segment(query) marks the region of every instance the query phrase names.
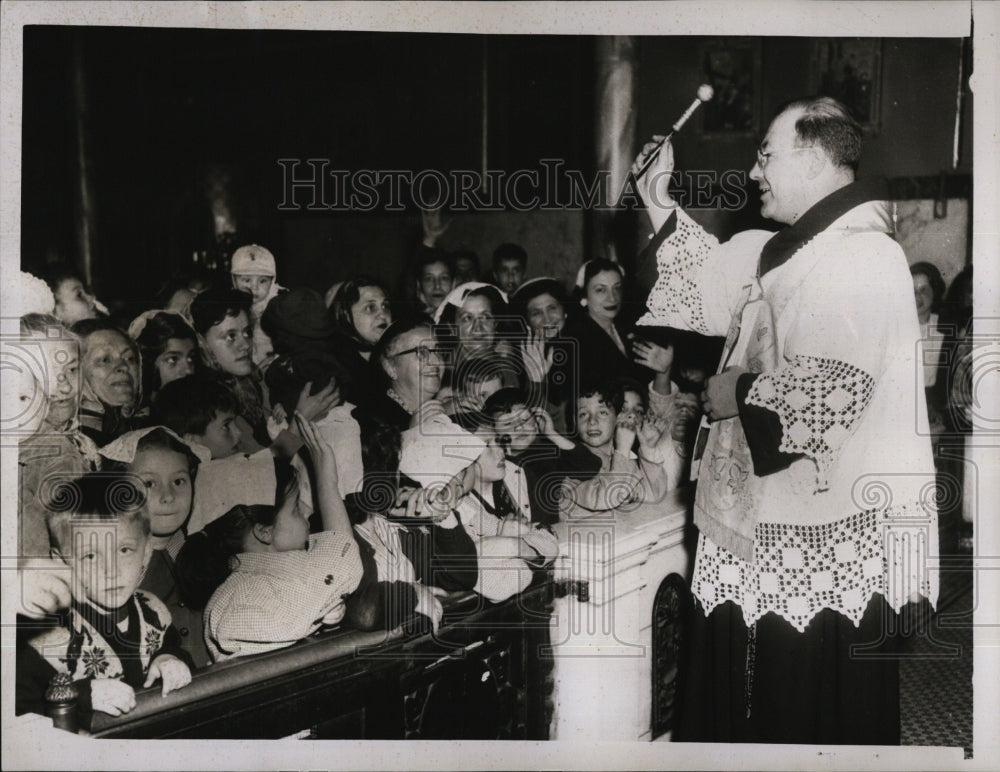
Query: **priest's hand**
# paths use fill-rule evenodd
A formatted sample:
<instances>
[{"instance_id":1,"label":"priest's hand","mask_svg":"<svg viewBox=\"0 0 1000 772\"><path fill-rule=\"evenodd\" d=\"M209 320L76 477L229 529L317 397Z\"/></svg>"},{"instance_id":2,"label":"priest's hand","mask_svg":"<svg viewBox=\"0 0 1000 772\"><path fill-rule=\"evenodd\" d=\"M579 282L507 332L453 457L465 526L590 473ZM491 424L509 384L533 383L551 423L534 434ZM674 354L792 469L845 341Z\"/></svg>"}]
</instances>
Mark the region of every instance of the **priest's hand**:
<instances>
[{"instance_id":1,"label":"priest's hand","mask_svg":"<svg viewBox=\"0 0 1000 772\"><path fill-rule=\"evenodd\" d=\"M674 210L676 203L669 194L668 188L671 175L674 169L674 151L670 141L666 140L660 149L656 158L641 177L636 178L636 189L642 200L655 232L659 230ZM634 176L651 153L657 153L658 143L663 139L663 135L654 135L651 141L645 144L630 170Z\"/></svg>"},{"instance_id":2,"label":"priest's hand","mask_svg":"<svg viewBox=\"0 0 1000 772\"><path fill-rule=\"evenodd\" d=\"M738 406L736 396L736 386L739 376L748 371L739 367L730 367L722 372L707 379L702 397L702 407L711 420L715 421L736 416L738 412Z\"/></svg>"}]
</instances>

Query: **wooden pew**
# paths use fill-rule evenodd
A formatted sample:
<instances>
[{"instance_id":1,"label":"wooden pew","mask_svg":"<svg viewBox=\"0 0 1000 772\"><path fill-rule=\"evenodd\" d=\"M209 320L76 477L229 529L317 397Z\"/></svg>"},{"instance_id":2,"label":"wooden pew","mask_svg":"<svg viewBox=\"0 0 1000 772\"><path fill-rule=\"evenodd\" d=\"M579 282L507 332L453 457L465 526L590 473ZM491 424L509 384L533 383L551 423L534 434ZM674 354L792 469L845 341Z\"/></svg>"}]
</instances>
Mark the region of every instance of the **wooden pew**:
<instances>
[{"instance_id":1,"label":"wooden pew","mask_svg":"<svg viewBox=\"0 0 1000 772\"><path fill-rule=\"evenodd\" d=\"M445 615L438 633L365 632L337 629L318 634L287 648L215 664L195 673L191 684L162 698L158 686L138 692L136 709L118 718L96 712L81 729L81 734L111 738L273 739L293 736L320 739L547 739L551 714L552 662L546 655L554 589L549 575L540 571L526 592L495 605L470 592L444 598Z\"/></svg>"}]
</instances>

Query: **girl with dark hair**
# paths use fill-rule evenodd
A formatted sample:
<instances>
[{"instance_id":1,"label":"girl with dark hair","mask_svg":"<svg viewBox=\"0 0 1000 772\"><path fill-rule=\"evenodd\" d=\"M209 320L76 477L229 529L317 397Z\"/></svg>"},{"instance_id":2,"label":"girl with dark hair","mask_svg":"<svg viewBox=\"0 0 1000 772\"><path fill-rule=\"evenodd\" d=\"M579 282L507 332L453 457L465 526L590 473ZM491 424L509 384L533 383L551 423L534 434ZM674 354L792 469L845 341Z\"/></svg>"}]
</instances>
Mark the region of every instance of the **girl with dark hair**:
<instances>
[{"instance_id":1,"label":"girl with dark hair","mask_svg":"<svg viewBox=\"0 0 1000 772\"><path fill-rule=\"evenodd\" d=\"M338 333L331 342L332 351L345 370L344 396L350 403L359 404L370 400L374 389L369 362L373 348L392 323L393 317L385 287L373 278L362 275L341 284L333 298L330 309L334 317Z\"/></svg>"},{"instance_id":2,"label":"girl with dark hair","mask_svg":"<svg viewBox=\"0 0 1000 772\"><path fill-rule=\"evenodd\" d=\"M139 346L142 368L143 401L148 405L160 388L170 382L195 373L200 362L198 351L198 336L178 312L158 311L149 315L143 314L130 325L129 333Z\"/></svg>"},{"instance_id":3,"label":"girl with dark hair","mask_svg":"<svg viewBox=\"0 0 1000 772\"><path fill-rule=\"evenodd\" d=\"M288 464L275 462L277 485L274 505L238 505L189 538L178 559L178 575L183 596L195 607L204 606L205 637L213 662L283 648L317 631L325 624L337 624L345 617L345 596L357 588L363 570L344 503L337 490L337 470L333 449L319 438L308 421L296 420L314 462L322 532L309 536L309 523L299 509L298 477Z\"/></svg>"}]
</instances>

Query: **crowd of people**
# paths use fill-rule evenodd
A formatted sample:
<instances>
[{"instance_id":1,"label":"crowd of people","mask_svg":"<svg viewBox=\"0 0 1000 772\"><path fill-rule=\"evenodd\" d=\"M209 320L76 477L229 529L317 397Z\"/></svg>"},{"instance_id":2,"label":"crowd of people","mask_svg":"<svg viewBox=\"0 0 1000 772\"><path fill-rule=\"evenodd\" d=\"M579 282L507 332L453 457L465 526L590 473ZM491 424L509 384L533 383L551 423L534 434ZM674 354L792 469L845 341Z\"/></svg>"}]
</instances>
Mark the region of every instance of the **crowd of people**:
<instances>
[{"instance_id":1,"label":"crowd of people","mask_svg":"<svg viewBox=\"0 0 1000 772\"><path fill-rule=\"evenodd\" d=\"M186 684L194 671L219 661L284 647L331 625L362 629L434 629L442 619L442 594L470 590L495 603L524 590L559 553L553 523L660 501L684 480L700 408L696 390L711 364L692 356L676 385L672 344L622 324L624 270L615 262L594 259L582 267L572 292L552 276L528 278L526 251L513 243L496 248L490 281L480 280L477 256L425 244L414 250L409 293L394 292L375 278L359 274L326 291L278 285L278 261L268 248L251 244L235 250L225 282L183 281L135 319L121 319L95 299L80 276L62 267L43 280L21 273L21 346L34 352L35 367L24 367L13 410L19 441L19 552L23 593L19 628L17 711L40 711L51 676L65 672L77 683L84 708L119 715L135 706L134 690L161 680L163 695Z\"/></svg>"},{"instance_id":2,"label":"crowd of people","mask_svg":"<svg viewBox=\"0 0 1000 772\"><path fill-rule=\"evenodd\" d=\"M770 124L749 174L760 189L761 214L782 229L746 231L721 244L670 198L673 149L668 141L646 144L632 171L654 232L635 272L652 278L641 309L626 309L628 277L617 262L597 258L581 265L570 293L556 277L529 277L527 251L515 244L499 245L487 276L471 252L449 254L435 244L446 226L430 215L402 292L368 276L354 276L327 289L279 286L276 256L257 244L238 248L225 282L184 282L136 318L119 324L71 271L54 272L48 283L22 273L21 346L27 353L9 415L19 416L19 529L23 615L19 626L18 711L40 710L46 684L57 671L77 680L85 705L114 715L132 709L135 689L162 681L163 694L187 684L194 668L291 644L325 627L434 629L442 619L441 595L463 590L497 603L527 588L559 551L552 524L659 503L689 475L697 477L692 516L699 533L691 586L697 610L690 619L674 740L898 744L900 730L897 615L937 599L937 580L927 561L940 553L932 435L937 427L968 431L970 389L953 365L971 358L970 270L960 274L938 319L944 284L934 265L909 263L895 239L886 186L855 178L863 142L861 127L840 102L821 96L786 104ZM725 340L720 358L692 356L678 331Z\"/></svg>"}]
</instances>

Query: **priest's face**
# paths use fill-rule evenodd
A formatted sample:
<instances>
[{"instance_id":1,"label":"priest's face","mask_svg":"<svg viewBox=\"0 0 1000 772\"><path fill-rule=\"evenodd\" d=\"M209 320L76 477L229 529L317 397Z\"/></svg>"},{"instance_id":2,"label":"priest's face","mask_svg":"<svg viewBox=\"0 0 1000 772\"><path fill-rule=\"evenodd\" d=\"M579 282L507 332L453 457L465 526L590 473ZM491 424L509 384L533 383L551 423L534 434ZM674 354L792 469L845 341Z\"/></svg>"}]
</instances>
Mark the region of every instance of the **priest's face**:
<instances>
[{"instance_id":1,"label":"priest's face","mask_svg":"<svg viewBox=\"0 0 1000 772\"><path fill-rule=\"evenodd\" d=\"M757 160L750 172L750 178L758 183L761 196L761 213L764 217L786 224L793 224L814 202L815 197L809 194L810 180L809 167L811 147L802 145L795 129L795 123L802 114L801 107L787 110L776 117L770 126L757 152Z\"/></svg>"}]
</instances>

